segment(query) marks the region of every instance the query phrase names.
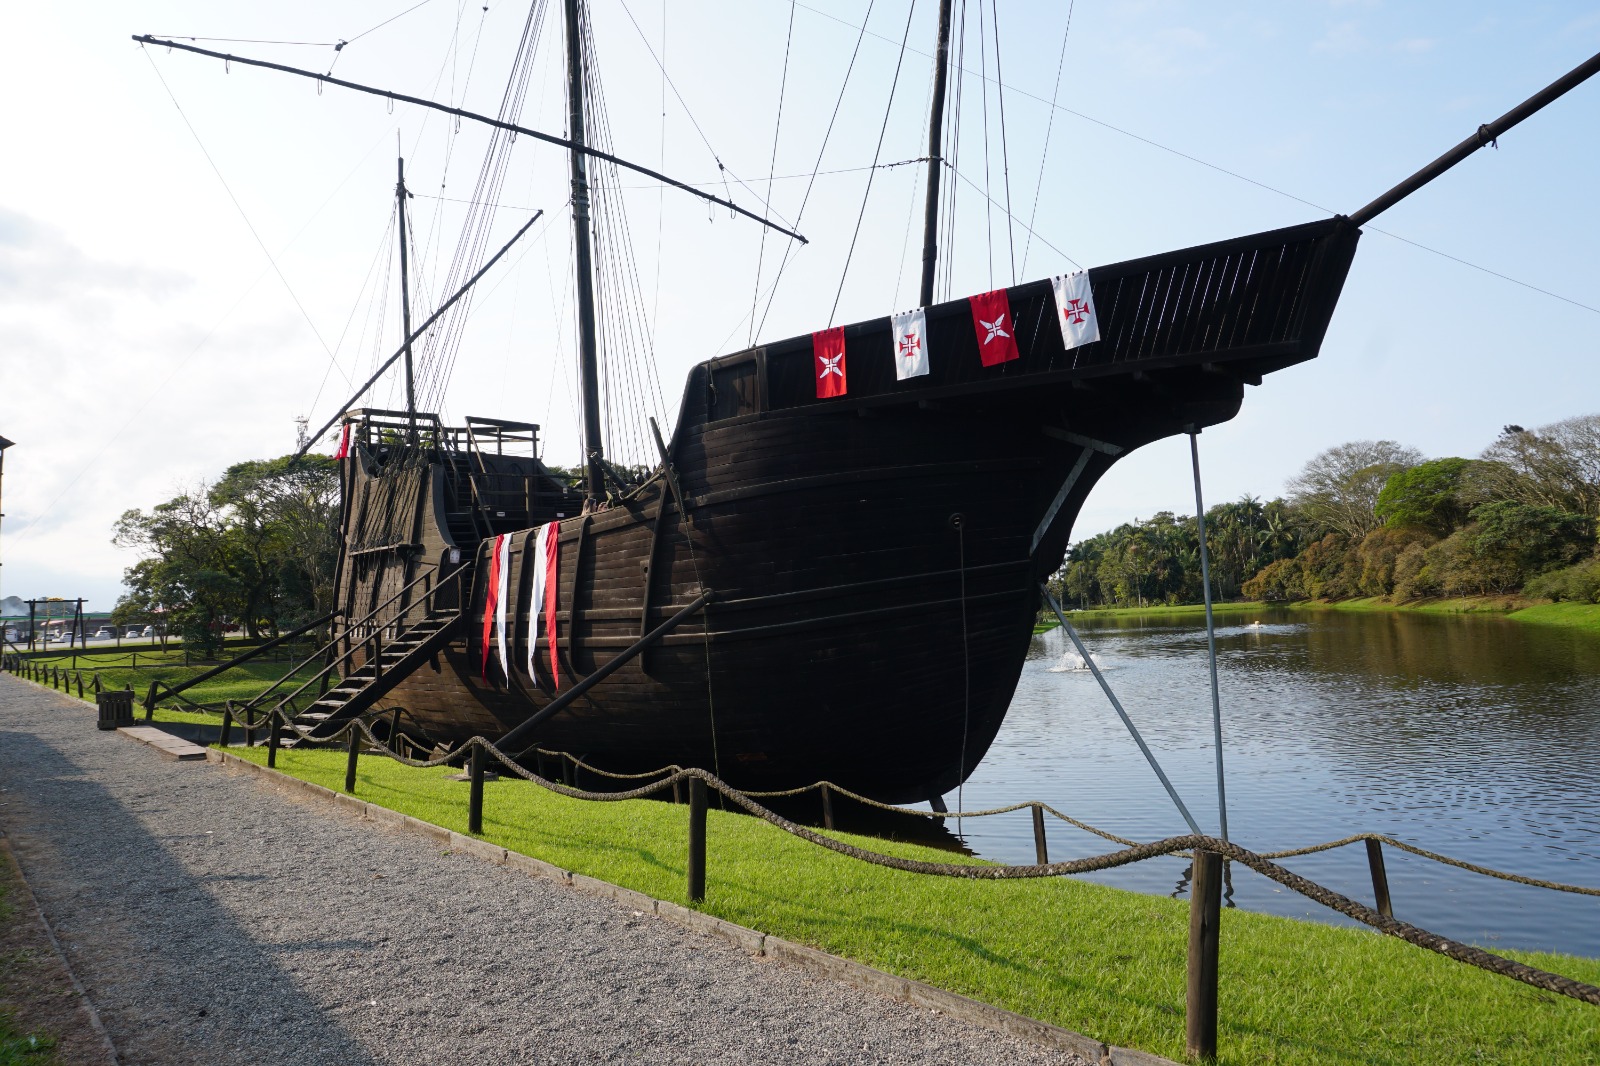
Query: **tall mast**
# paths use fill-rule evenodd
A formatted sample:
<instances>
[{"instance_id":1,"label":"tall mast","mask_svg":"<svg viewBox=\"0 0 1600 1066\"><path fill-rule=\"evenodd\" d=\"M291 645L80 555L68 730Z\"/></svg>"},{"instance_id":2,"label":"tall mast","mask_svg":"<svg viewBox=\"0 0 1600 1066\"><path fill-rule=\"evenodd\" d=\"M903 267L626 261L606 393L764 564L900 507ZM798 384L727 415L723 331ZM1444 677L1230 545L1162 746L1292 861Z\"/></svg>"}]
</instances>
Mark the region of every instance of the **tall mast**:
<instances>
[{"instance_id":1,"label":"tall mast","mask_svg":"<svg viewBox=\"0 0 1600 1066\"><path fill-rule=\"evenodd\" d=\"M405 377L406 387L406 406L408 421L408 443L415 444L417 440L416 413L412 343L411 313L409 297L406 210L407 191L405 186L403 157L397 157L397 187L398 233L400 252L401 303L403 324Z\"/></svg>"},{"instance_id":2,"label":"tall mast","mask_svg":"<svg viewBox=\"0 0 1600 1066\"><path fill-rule=\"evenodd\" d=\"M574 145L570 152L579 352L579 373L584 435L586 496L591 503L604 496L603 449L600 430L595 313L592 277L589 186L586 170L584 106L580 0L565 0L569 118L568 138Z\"/></svg>"},{"instance_id":3,"label":"tall mast","mask_svg":"<svg viewBox=\"0 0 1600 1066\"><path fill-rule=\"evenodd\" d=\"M937 235L940 181L942 164L941 139L946 88L951 20L951 0L941 0L940 5L933 94L929 128L928 175L923 248L923 265L919 305L925 307L932 304L937 256Z\"/></svg>"}]
</instances>

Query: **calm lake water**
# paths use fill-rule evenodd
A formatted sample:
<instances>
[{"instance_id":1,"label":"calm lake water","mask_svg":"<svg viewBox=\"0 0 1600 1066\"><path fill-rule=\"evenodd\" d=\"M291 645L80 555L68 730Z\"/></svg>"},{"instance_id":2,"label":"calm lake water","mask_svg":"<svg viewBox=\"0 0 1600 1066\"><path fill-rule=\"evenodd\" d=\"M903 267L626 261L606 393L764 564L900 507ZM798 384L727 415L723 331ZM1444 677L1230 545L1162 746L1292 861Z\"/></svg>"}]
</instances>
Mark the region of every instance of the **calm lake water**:
<instances>
[{"instance_id":1,"label":"calm lake water","mask_svg":"<svg viewBox=\"0 0 1600 1066\"><path fill-rule=\"evenodd\" d=\"M1219 616L1218 644L1230 837L1262 852L1308 844L1371 830L1480 865L1568 883L1600 886L1600 635L1520 624L1502 618L1413 614L1264 611ZM1116 834L1144 841L1187 832L1186 826L1100 690L1058 629L1035 639L1005 726L964 791L966 810L1035 799ZM1203 829L1216 832L1217 814L1204 621L1153 617L1075 622L1098 664ZM1515 947L1600 956L1600 898L1552 892L1482 877L1385 848L1395 916L1441 934L1490 947ZM1034 862L1030 817L1022 813L964 821L965 840L978 855L1006 862ZM1373 895L1363 847L1286 860L1288 868L1370 905ZM1353 924L1247 870L1233 870L1231 899L1240 908ZM1095 880L1149 893L1182 894L1185 861L1167 858L1090 876ZM1100 853L1106 843L1047 817L1052 860Z\"/></svg>"}]
</instances>

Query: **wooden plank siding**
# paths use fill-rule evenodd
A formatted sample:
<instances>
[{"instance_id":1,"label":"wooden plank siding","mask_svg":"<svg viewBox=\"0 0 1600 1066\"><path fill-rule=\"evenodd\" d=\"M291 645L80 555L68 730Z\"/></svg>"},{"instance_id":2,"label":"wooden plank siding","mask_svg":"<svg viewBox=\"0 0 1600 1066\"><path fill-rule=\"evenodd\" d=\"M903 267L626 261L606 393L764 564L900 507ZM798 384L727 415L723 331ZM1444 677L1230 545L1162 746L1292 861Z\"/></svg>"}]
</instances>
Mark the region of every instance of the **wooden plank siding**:
<instances>
[{"instance_id":1,"label":"wooden plank siding","mask_svg":"<svg viewBox=\"0 0 1600 1066\"><path fill-rule=\"evenodd\" d=\"M815 399L809 338L798 338L701 364L690 373L669 454L689 511L681 513L660 473L622 501L561 520L557 643L563 692L707 588L717 591L711 606L544 725L538 742L621 772L677 763L714 769L740 788L786 788L823 779L890 801L919 801L951 790L977 765L1001 726L1026 655L1039 602L1036 585L1059 566L1083 499L1118 456L1156 439L1233 417L1248 380L1315 355L1355 248L1356 232L1339 219L1091 271L1103 340L1064 351L1047 281L1011 289L1021 359L983 369L964 300L928 309L933 371L926 379L894 380L887 319L846 327L850 394L832 401ZM374 515L416 514L408 551L345 556L340 586L351 606L377 602L426 565L447 574L450 549L459 549L474 578L463 623L446 651L402 682L389 697L439 740L500 736L554 697L545 635L527 672L533 530L523 523L512 541L510 679L492 654L485 677L481 636L488 543L456 543L447 520L451 460L442 454L421 479L390 475L364 450L348 464L347 526L371 544ZM537 461L497 457L498 473L539 477Z\"/></svg>"}]
</instances>

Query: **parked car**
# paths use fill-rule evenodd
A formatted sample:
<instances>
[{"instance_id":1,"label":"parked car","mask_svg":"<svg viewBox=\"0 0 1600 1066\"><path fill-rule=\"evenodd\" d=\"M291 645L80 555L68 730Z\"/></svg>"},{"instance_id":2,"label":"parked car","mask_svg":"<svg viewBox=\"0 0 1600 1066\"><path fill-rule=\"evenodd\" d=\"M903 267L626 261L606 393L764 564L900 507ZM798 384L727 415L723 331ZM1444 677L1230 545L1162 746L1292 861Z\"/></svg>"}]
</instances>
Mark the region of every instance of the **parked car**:
<instances>
[{"instance_id":1,"label":"parked car","mask_svg":"<svg viewBox=\"0 0 1600 1066\"><path fill-rule=\"evenodd\" d=\"M111 640L116 638L116 632L114 628L107 626L101 626L93 635L91 639L100 640Z\"/></svg>"}]
</instances>

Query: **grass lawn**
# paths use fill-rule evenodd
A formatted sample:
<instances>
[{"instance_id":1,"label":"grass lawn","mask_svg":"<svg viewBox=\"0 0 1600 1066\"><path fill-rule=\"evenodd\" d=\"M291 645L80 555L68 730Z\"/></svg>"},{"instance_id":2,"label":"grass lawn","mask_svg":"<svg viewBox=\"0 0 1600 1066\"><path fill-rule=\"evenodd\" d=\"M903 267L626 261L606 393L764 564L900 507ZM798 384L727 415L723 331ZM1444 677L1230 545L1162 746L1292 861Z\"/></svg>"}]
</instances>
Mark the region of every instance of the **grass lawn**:
<instances>
[{"instance_id":1,"label":"grass lawn","mask_svg":"<svg viewBox=\"0 0 1600 1066\"><path fill-rule=\"evenodd\" d=\"M1188 604L1184 605L1153 605L1142 608L1093 608L1088 610L1070 609L1063 605L1070 618L1119 618L1128 617L1197 615L1203 618L1205 610L1204 604ZM1213 604L1213 613L1217 615L1261 610L1270 606L1258 601L1220 602ZM1034 628L1035 635L1057 627L1058 623L1051 611L1047 616L1037 623Z\"/></svg>"},{"instance_id":2,"label":"grass lawn","mask_svg":"<svg viewBox=\"0 0 1600 1066\"><path fill-rule=\"evenodd\" d=\"M21 930L14 927L29 920L12 904L12 870L6 855L0 851L0 1066L52 1066L57 1060L54 1050L56 1042L53 1037L20 1024L16 1015L17 991L11 979L14 975L19 977L30 968L31 959L22 956L29 949L16 950L14 944Z\"/></svg>"},{"instance_id":3,"label":"grass lawn","mask_svg":"<svg viewBox=\"0 0 1600 1066\"><path fill-rule=\"evenodd\" d=\"M166 653L139 651L137 669L131 652L110 652L79 656L77 671L84 675L86 700L94 702L88 688L89 679L97 673L104 688L132 688L135 693L135 717L142 723L144 714L142 703L152 679L174 685L211 669L216 663L184 666L181 648ZM251 661L184 691L181 696L197 703L219 704L226 700L246 701L268 688L289 669L290 664L282 661ZM159 707L155 714L156 722L182 722L218 725L220 716ZM302 667L296 676L302 680L314 677L319 667L313 664ZM291 683L278 690L285 694L292 691L295 683ZM76 695L75 683L69 694ZM162 665L146 666L157 661Z\"/></svg>"},{"instance_id":4,"label":"grass lawn","mask_svg":"<svg viewBox=\"0 0 1600 1066\"><path fill-rule=\"evenodd\" d=\"M1600 604L1587 604L1562 602L1536 605L1513 612L1509 617L1517 621L1541 625L1554 625L1600 632Z\"/></svg>"},{"instance_id":5,"label":"grass lawn","mask_svg":"<svg viewBox=\"0 0 1600 1066\"><path fill-rule=\"evenodd\" d=\"M980 882L922 876L870 866L818 848L751 817L709 811L707 897L700 908L717 916L1074 1029L1104 1041L1182 1059L1187 903L1068 879ZM1600 1009L1479 971L1374 933L1228 910L1221 929L1220 1062L1235 1064L1600 1063ZM687 809L656 801L597 803L567 799L520 780L502 778L485 784L485 835L496 843L572 870L683 904ZM444 780L448 769L414 770L377 756L360 762L357 796L465 834L468 785ZM331 788L342 789L345 755L338 750L280 751L278 769ZM1521 960L1590 983L1600 983L1600 960L1506 952ZM952 855L916 845L837 835L876 851L949 862ZM266 750L236 748L235 753L264 763Z\"/></svg>"},{"instance_id":6,"label":"grass lawn","mask_svg":"<svg viewBox=\"0 0 1600 1066\"><path fill-rule=\"evenodd\" d=\"M1407 612L1451 614L1482 613L1499 614L1518 622L1586 629L1600 631L1600 604L1558 603L1535 604L1516 595L1444 598L1396 604L1381 597L1366 597L1332 601L1302 601L1286 604L1268 604L1257 601L1218 603L1212 608L1217 615L1287 607L1296 610ZM1086 611L1070 611L1069 616L1092 618L1204 615L1204 604L1137 608L1097 608ZM1034 627L1035 635L1057 627L1058 622L1051 616L1040 620Z\"/></svg>"}]
</instances>

